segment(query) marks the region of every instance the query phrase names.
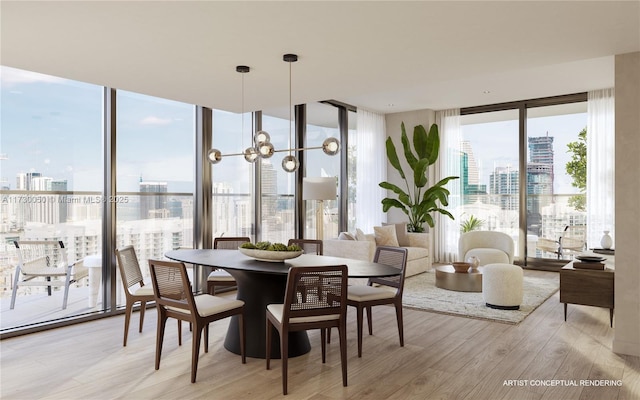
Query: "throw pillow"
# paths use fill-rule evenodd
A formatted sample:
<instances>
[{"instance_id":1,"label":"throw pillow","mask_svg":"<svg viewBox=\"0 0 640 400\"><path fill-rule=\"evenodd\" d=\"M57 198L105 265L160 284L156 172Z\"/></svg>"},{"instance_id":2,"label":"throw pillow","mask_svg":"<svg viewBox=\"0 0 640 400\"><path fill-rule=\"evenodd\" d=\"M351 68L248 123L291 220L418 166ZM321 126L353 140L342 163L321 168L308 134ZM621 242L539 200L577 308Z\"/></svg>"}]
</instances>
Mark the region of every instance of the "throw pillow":
<instances>
[{"instance_id":1,"label":"throw pillow","mask_svg":"<svg viewBox=\"0 0 640 400\"><path fill-rule=\"evenodd\" d=\"M377 246L392 246L399 247L398 240L396 234L396 229L394 225L389 225L387 226L374 227L375 239Z\"/></svg>"},{"instance_id":2,"label":"throw pillow","mask_svg":"<svg viewBox=\"0 0 640 400\"><path fill-rule=\"evenodd\" d=\"M356 240L356 237L352 234L348 232L341 232L338 238L341 240Z\"/></svg>"},{"instance_id":3,"label":"throw pillow","mask_svg":"<svg viewBox=\"0 0 640 400\"><path fill-rule=\"evenodd\" d=\"M356 240L367 240L365 233L360 229L358 227L356 230Z\"/></svg>"},{"instance_id":4,"label":"throw pillow","mask_svg":"<svg viewBox=\"0 0 640 400\"><path fill-rule=\"evenodd\" d=\"M404 247L409 247L410 243L406 225L406 223L398 223L394 224L386 223L382 223L383 226L387 226L394 225L396 230L396 235L399 246Z\"/></svg>"}]
</instances>

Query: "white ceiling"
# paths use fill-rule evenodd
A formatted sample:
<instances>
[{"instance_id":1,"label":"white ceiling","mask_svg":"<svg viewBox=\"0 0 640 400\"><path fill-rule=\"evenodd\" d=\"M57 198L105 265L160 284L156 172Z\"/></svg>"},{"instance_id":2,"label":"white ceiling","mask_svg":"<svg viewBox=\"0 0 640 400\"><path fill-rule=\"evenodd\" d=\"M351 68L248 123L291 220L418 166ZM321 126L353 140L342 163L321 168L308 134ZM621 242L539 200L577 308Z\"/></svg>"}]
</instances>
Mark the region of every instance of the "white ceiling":
<instances>
[{"instance_id":1,"label":"white ceiling","mask_svg":"<svg viewBox=\"0 0 640 400\"><path fill-rule=\"evenodd\" d=\"M613 55L640 51L640 1L495 2L371 1L222 2L218 1L75 1L59 2L1 1L1 64L4 65L235 112L241 111L241 79L234 67L243 64L253 68L245 77L245 110L281 110L289 104L289 65L281 60L284 53L298 53L299 62L292 64L294 104L333 99L382 113L463 107L571 93L613 86Z\"/></svg>"}]
</instances>

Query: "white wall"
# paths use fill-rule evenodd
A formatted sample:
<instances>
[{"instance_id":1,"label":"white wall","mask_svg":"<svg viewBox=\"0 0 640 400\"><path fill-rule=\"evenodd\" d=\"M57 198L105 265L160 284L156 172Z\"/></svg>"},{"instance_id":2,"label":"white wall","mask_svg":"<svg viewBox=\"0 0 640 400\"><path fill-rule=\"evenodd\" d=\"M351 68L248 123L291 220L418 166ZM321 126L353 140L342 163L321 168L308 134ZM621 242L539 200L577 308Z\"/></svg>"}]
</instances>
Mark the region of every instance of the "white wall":
<instances>
[{"instance_id":1,"label":"white wall","mask_svg":"<svg viewBox=\"0 0 640 400\"><path fill-rule=\"evenodd\" d=\"M615 288L615 328L613 346L613 352L640 356L640 264L638 260L640 245L640 165L640 52L616 55L615 60L615 206L616 221Z\"/></svg>"},{"instance_id":2,"label":"white wall","mask_svg":"<svg viewBox=\"0 0 640 400\"><path fill-rule=\"evenodd\" d=\"M423 125L428 131L431 124L435 122L435 112L432 110L420 110L416 111L388 114L385 115L386 131L387 136L392 138L405 173L411 181L414 178L408 165L404 159L401 140L401 123L404 122L405 127L408 138L412 142L413 129L417 125ZM402 188L406 187L404 181L396 170L385 160L387 167L387 181L396 185ZM387 223L408 221L408 217L403 212L396 208L391 208L387 214ZM430 168L429 182L433 182L433 168ZM389 191L388 197L398 198L393 192ZM424 227L428 230L428 226Z\"/></svg>"}]
</instances>

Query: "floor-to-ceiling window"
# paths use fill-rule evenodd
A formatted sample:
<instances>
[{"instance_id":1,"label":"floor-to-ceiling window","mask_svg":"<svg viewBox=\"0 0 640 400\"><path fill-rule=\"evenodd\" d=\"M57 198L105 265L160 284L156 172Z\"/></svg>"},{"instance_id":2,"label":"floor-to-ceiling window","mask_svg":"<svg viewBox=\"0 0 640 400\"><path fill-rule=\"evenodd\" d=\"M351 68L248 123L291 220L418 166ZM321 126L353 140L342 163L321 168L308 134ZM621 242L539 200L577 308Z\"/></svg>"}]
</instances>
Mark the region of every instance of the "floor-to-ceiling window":
<instances>
[{"instance_id":1,"label":"floor-to-ceiling window","mask_svg":"<svg viewBox=\"0 0 640 400\"><path fill-rule=\"evenodd\" d=\"M528 257L565 259L586 249L586 142L587 108L586 102L528 108L527 113L527 184L527 211ZM563 249L558 242L562 235Z\"/></svg>"},{"instance_id":2,"label":"floor-to-ceiling window","mask_svg":"<svg viewBox=\"0 0 640 400\"><path fill-rule=\"evenodd\" d=\"M133 245L144 275L149 278L147 260L151 258L161 259L166 251L193 246L193 212L195 116L195 109L193 105L118 90L117 95L116 151L117 223L116 247ZM124 302L124 296L119 296L118 305Z\"/></svg>"},{"instance_id":3,"label":"floor-to-ceiling window","mask_svg":"<svg viewBox=\"0 0 640 400\"><path fill-rule=\"evenodd\" d=\"M565 259L585 249L586 215L586 132L587 118L586 94L571 95L460 110L462 136L460 148L462 208L459 213L461 233L472 230L498 230L506 232L514 239L517 259L530 259L535 265L536 260Z\"/></svg>"},{"instance_id":4,"label":"floor-to-ceiling window","mask_svg":"<svg viewBox=\"0 0 640 400\"><path fill-rule=\"evenodd\" d=\"M494 230L506 233L517 242L519 229L519 195L520 191L519 174L519 151L518 110L507 110L478 114L462 115L461 120L460 171L461 175L460 180L462 201L459 216L459 226L461 234L472 230Z\"/></svg>"},{"instance_id":5,"label":"floor-to-ceiling window","mask_svg":"<svg viewBox=\"0 0 640 400\"><path fill-rule=\"evenodd\" d=\"M88 303L88 279L84 278L71 286L66 310L62 309L64 286L54 287L50 297L45 286L18 286L14 310L10 306L17 255L13 240L63 240L69 261L100 253L102 240L101 232L103 200L101 196L103 178L102 157L102 87L2 66L1 74L0 179L0 274L2 282L1 303L1 329L6 330L87 313L97 310Z\"/></svg>"},{"instance_id":6,"label":"floor-to-ceiling window","mask_svg":"<svg viewBox=\"0 0 640 400\"><path fill-rule=\"evenodd\" d=\"M253 146L253 128L252 113L238 114L223 111L213 110L213 147L220 150L222 154L238 154L234 156L224 157L219 163L212 165L212 208L211 212L213 237L226 236L241 236L254 237L254 208L253 203L254 173L254 164L246 161L242 154L246 148Z\"/></svg>"},{"instance_id":7,"label":"floor-to-ceiling window","mask_svg":"<svg viewBox=\"0 0 640 400\"><path fill-rule=\"evenodd\" d=\"M321 103L311 103L306 105L306 114L307 120L304 148L322 147L324 141L332 137L340 140L340 133L338 115L338 108L332 105ZM316 200L307 200L306 214L303 218L305 227L305 238L316 238L317 232L316 224L321 220L323 224L322 235L321 239L337 237L339 223L338 200L323 200L322 203ZM340 159L339 155L329 156L320 149L305 151L305 177L336 177L336 186L340 177ZM320 204L323 206L320 212L321 218L316 218Z\"/></svg>"},{"instance_id":8,"label":"floor-to-ceiling window","mask_svg":"<svg viewBox=\"0 0 640 400\"><path fill-rule=\"evenodd\" d=\"M261 185L261 202L260 240L265 241L286 243L289 239L295 237L295 173L286 172L282 167L282 159L290 153L282 150L295 148L295 136L293 124L284 113L275 111L262 111L262 129L269 133L271 142L276 151L270 158L259 159L261 171L260 181ZM293 151L291 155L297 155Z\"/></svg>"}]
</instances>

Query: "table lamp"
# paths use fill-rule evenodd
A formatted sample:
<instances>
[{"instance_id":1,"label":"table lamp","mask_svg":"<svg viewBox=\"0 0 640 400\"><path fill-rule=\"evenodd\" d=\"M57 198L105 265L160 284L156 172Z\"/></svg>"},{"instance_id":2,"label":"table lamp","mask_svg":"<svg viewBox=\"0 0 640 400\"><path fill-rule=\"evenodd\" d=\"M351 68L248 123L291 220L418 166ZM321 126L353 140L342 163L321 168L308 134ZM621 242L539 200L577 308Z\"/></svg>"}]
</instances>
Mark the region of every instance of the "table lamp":
<instances>
[{"instance_id":1,"label":"table lamp","mask_svg":"<svg viewBox=\"0 0 640 400\"><path fill-rule=\"evenodd\" d=\"M308 177L303 179L303 200L315 200L320 201L316 210L316 239L323 240L323 200L335 200L337 195L337 182L335 177Z\"/></svg>"}]
</instances>

